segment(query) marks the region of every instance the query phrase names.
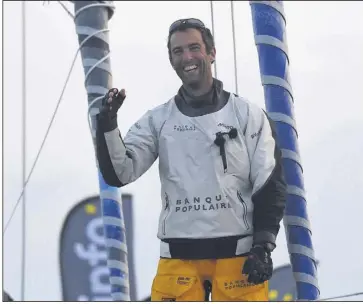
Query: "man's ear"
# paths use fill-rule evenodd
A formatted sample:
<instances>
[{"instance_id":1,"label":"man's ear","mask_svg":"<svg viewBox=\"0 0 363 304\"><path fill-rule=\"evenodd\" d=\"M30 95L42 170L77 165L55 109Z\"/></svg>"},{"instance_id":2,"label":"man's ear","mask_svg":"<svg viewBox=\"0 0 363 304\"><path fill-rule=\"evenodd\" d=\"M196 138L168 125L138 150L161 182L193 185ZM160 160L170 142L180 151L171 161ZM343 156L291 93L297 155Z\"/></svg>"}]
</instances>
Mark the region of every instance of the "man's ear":
<instances>
[{"instance_id":1,"label":"man's ear","mask_svg":"<svg viewBox=\"0 0 363 304\"><path fill-rule=\"evenodd\" d=\"M215 62L216 54L216 48L214 48L216 47L212 48L212 50L211 50L209 55L211 60L211 63L214 63Z\"/></svg>"},{"instance_id":2,"label":"man's ear","mask_svg":"<svg viewBox=\"0 0 363 304\"><path fill-rule=\"evenodd\" d=\"M217 52L215 47L211 49L210 54L211 62L213 63L216 59L216 54Z\"/></svg>"}]
</instances>

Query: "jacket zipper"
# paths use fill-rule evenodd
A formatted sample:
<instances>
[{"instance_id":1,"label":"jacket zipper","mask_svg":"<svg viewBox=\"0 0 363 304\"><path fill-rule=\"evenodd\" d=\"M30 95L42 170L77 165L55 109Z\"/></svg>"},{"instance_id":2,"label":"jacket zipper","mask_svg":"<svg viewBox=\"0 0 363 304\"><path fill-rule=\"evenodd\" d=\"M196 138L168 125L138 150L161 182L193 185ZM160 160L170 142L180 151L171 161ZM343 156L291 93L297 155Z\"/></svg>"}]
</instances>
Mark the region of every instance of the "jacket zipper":
<instances>
[{"instance_id":1,"label":"jacket zipper","mask_svg":"<svg viewBox=\"0 0 363 304\"><path fill-rule=\"evenodd\" d=\"M247 230L251 229L250 228L249 223L248 225L247 214L247 205L245 201L243 199L240 192L238 190L237 192L237 196L243 207L243 217L242 215L243 221Z\"/></svg>"},{"instance_id":2,"label":"jacket zipper","mask_svg":"<svg viewBox=\"0 0 363 304\"><path fill-rule=\"evenodd\" d=\"M218 132L217 134L216 132L216 138L214 142L218 147L219 145L220 151L220 155L222 159L222 161L224 172L225 174L227 171L227 161L226 157L225 144L226 140L224 139L223 134L222 132Z\"/></svg>"},{"instance_id":3,"label":"jacket zipper","mask_svg":"<svg viewBox=\"0 0 363 304\"><path fill-rule=\"evenodd\" d=\"M170 205L169 198L166 192L165 194L165 209L164 207L165 214L162 224L162 231L163 235L166 235L166 221L168 214L169 216L170 209Z\"/></svg>"}]
</instances>

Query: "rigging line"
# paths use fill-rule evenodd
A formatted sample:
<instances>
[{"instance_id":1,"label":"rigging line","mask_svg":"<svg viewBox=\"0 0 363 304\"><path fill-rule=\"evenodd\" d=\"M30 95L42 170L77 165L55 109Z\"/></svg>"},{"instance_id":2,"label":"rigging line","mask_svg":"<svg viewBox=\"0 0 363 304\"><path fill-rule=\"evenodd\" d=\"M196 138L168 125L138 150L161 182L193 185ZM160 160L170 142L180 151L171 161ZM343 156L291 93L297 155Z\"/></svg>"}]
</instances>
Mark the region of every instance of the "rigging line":
<instances>
[{"instance_id":1,"label":"rigging line","mask_svg":"<svg viewBox=\"0 0 363 304\"><path fill-rule=\"evenodd\" d=\"M329 297L331 298L320 299L317 301L327 301L340 298L350 297L359 295L363 295L363 292L355 292L357 293L353 293L339 296Z\"/></svg>"},{"instance_id":2,"label":"rigging line","mask_svg":"<svg viewBox=\"0 0 363 304\"><path fill-rule=\"evenodd\" d=\"M26 187L34 170L35 166L36 165L46 140L48 136L49 132L54 120L61 102L66 88L72 72L79 52L84 44L90 39L95 36L101 33L109 31L109 29L104 29L96 31L94 33L90 35L82 41L77 50L72 63L65 82L63 87L54 112L51 119L41 145L39 149L28 176L24 185L17 201L11 213L11 215L8 221L5 226L3 233L4 236L18 206L23 195Z\"/></svg>"},{"instance_id":3,"label":"rigging line","mask_svg":"<svg viewBox=\"0 0 363 304\"><path fill-rule=\"evenodd\" d=\"M27 23L27 16L26 12L27 10L26 1L24 0L21 3L22 25L22 67L22 185L25 189L26 173L26 145L27 139L26 124L27 110L26 103L27 77L26 44L26 37L27 31L26 27ZM24 302L25 296L25 285L26 281L25 279L26 257L26 224L27 220L26 215L26 193L24 192L21 211L22 215L21 228L21 265L20 288L20 300Z\"/></svg>"},{"instance_id":4,"label":"rigging line","mask_svg":"<svg viewBox=\"0 0 363 304\"><path fill-rule=\"evenodd\" d=\"M5 226L3 234L4 236L10 223L20 202L23 195L26 187L31 177L38 160L41 152L43 148L53 123L62 99L73 69L74 65L76 61L79 50L77 50L77 52L73 60L71 67L69 71L64 85L61 94L59 98L55 109L52 116L51 120L49 124L45 135L42 142L35 159L31 168L28 176L24 184L23 183L23 188L20 194L16 204L11 213L11 215L8 221Z\"/></svg>"},{"instance_id":5,"label":"rigging line","mask_svg":"<svg viewBox=\"0 0 363 304\"><path fill-rule=\"evenodd\" d=\"M72 19L74 19L74 15L69 11L71 10L67 10L69 9L65 6L66 5L61 2L62 1L57 1L63 8L68 14Z\"/></svg>"},{"instance_id":6,"label":"rigging line","mask_svg":"<svg viewBox=\"0 0 363 304\"><path fill-rule=\"evenodd\" d=\"M231 19L232 25L233 43L234 61L234 67L235 85L235 90L237 95L239 95L238 88L238 77L237 62L236 43L235 27L234 10L234 6L233 1L230 1L231 9Z\"/></svg>"},{"instance_id":7,"label":"rigging line","mask_svg":"<svg viewBox=\"0 0 363 304\"><path fill-rule=\"evenodd\" d=\"M213 1L210 1L211 16L212 30L212 34L215 42L215 31L214 16ZM215 78L217 78L217 68L216 59L214 62L214 70Z\"/></svg>"}]
</instances>

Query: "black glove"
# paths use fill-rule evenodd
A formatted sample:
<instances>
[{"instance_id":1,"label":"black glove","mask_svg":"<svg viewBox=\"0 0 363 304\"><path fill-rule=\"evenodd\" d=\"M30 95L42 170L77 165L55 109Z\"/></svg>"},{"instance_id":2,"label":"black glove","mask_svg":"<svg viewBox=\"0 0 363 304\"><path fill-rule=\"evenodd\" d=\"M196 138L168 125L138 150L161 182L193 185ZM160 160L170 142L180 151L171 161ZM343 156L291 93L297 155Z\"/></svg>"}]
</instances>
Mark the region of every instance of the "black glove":
<instances>
[{"instance_id":1,"label":"black glove","mask_svg":"<svg viewBox=\"0 0 363 304\"><path fill-rule=\"evenodd\" d=\"M115 88L111 88L108 92L102 99L102 106L100 112L97 116L98 127L104 132L113 131L117 126L117 112L123 103L126 97L124 88L120 92Z\"/></svg>"},{"instance_id":2,"label":"black glove","mask_svg":"<svg viewBox=\"0 0 363 304\"><path fill-rule=\"evenodd\" d=\"M256 245L252 247L249 253L247 260L246 260L242 270L242 274L248 275L248 282L255 284L260 284L268 280L272 277L273 266L271 256L271 252L265 247L261 245Z\"/></svg>"}]
</instances>

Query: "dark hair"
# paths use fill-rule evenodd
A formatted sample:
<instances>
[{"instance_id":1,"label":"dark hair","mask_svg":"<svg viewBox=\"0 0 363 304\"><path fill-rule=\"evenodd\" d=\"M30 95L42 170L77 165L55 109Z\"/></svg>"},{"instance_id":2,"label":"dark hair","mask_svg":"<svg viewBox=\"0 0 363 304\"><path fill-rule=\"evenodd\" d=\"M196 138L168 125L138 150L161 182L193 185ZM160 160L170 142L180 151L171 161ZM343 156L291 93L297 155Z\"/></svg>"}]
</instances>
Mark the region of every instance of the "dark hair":
<instances>
[{"instance_id":1,"label":"dark hair","mask_svg":"<svg viewBox=\"0 0 363 304\"><path fill-rule=\"evenodd\" d=\"M188 29L193 28L201 32L202 38L205 45L207 54L210 54L212 50L215 46L214 38L211 32L208 28L204 27L205 28L198 27L188 24L181 24L178 28L173 31L169 33L167 45L170 63L172 58L171 55L170 43L170 39L173 34L178 31L185 31Z\"/></svg>"}]
</instances>

